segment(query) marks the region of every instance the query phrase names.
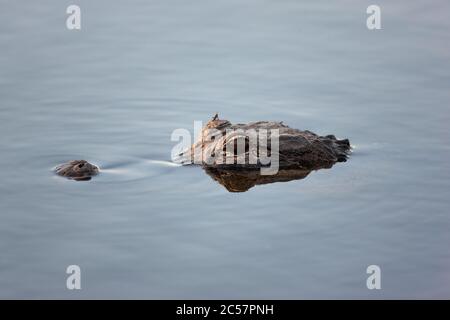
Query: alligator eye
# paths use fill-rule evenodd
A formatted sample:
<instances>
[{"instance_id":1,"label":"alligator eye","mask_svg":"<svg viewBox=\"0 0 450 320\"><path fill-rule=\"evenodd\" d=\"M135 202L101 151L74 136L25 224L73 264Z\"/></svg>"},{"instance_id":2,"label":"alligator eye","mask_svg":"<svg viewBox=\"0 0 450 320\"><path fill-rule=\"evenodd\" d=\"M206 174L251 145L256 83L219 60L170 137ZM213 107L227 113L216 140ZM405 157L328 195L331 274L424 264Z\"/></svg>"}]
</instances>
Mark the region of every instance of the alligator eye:
<instances>
[{"instance_id":1,"label":"alligator eye","mask_svg":"<svg viewBox=\"0 0 450 320\"><path fill-rule=\"evenodd\" d=\"M82 163L78 165L78 168L82 168L84 165L84 163Z\"/></svg>"}]
</instances>

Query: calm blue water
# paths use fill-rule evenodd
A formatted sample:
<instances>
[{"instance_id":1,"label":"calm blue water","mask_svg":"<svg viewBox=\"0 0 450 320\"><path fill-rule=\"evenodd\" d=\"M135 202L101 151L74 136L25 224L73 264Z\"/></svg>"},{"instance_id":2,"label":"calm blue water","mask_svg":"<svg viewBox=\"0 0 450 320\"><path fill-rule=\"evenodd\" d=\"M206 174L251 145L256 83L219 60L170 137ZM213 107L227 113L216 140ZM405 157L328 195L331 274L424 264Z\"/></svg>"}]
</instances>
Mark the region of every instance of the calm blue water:
<instances>
[{"instance_id":1,"label":"calm blue water","mask_svg":"<svg viewBox=\"0 0 450 320\"><path fill-rule=\"evenodd\" d=\"M367 31L365 9L374 1L326 1L262 0L136 1L77 0L82 12L82 30L69 32L65 25L67 1L1 1L0 30L0 298L450 298L450 196L450 88L450 26L448 1L376 1L382 7L382 30ZM193 120L207 121L215 112L234 123L258 120L282 120L290 126L349 139L355 148L350 161L313 173L303 180L257 186L244 193L230 193L197 167L170 166L171 132L178 127L193 130ZM102 167L103 173L89 182L74 182L54 176L50 169L60 163L81 157ZM77 263L82 269L82 291L66 290L66 266ZM366 289L366 266L378 264L382 271L382 290Z\"/></svg>"}]
</instances>

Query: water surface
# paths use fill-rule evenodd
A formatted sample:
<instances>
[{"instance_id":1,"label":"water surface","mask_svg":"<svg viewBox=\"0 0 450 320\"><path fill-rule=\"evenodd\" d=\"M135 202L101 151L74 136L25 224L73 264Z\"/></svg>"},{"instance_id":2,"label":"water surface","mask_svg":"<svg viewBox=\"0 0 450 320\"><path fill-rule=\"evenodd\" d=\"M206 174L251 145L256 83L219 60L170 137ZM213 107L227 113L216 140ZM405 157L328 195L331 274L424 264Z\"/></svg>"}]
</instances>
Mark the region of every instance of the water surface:
<instances>
[{"instance_id":1,"label":"water surface","mask_svg":"<svg viewBox=\"0 0 450 320\"><path fill-rule=\"evenodd\" d=\"M0 298L450 298L449 206L450 176L449 114L450 92L450 38L447 1L377 1L382 9L382 30L368 31L365 24L368 1L295 1L291 0L139 1L77 1L82 11L82 30L70 31L65 28L66 7L73 2L50 0L35 2L1 0L0 17L0 256ZM313 172L303 180L255 186L245 193L230 193L198 167L170 166L171 132L178 127L193 130L193 120L207 120L216 112L229 121L280 120L293 127L350 139L355 151L349 161L329 169ZM82 158L101 166L103 173L89 182L73 182L54 176L50 170L59 163ZM74 263L82 268L82 291L67 291L65 268ZM382 290L366 289L366 266L376 264L382 268Z\"/></svg>"}]
</instances>

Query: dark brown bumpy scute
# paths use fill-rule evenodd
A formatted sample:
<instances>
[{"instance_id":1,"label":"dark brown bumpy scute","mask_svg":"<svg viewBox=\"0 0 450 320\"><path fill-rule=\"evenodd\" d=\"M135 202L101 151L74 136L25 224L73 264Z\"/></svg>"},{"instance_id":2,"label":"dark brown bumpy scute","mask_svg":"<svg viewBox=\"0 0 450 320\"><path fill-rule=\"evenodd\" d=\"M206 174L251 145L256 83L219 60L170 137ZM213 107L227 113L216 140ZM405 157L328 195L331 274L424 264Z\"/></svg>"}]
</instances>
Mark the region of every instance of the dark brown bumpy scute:
<instances>
[{"instance_id":1,"label":"dark brown bumpy scute","mask_svg":"<svg viewBox=\"0 0 450 320\"><path fill-rule=\"evenodd\" d=\"M99 171L98 167L84 160L73 160L66 163L57 166L55 169L56 174L71 179L78 181L86 181L90 180L93 176L97 175Z\"/></svg>"},{"instance_id":2,"label":"dark brown bumpy scute","mask_svg":"<svg viewBox=\"0 0 450 320\"><path fill-rule=\"evenodd\" d=\"M337 162L345 162L351 150L349 139L338 140L334 135L320 136L310 131L303 131L291 128L281 122L265 121L261 121L244 124L232 124L227 120L220 120L216 114L206 125L203 129L201 135L191 148L180 154L183 163L194 163L194 156L196 153L198 159L199 151L201 161L204 166L215 168L221 168L226 167L235 169L240 168L246 170L263 166L259 163L255 165L237 165L237 161L234 161L235 164L228 164L224 165L225 161L217 161L216 152L221 150L225 151L226 145L234 139L242 139L242 135L238 134L226 135L227 130L254 130L258 132L265 129L270 135L270 130L278 129L279 133L279 169L288 169L317 170L323 168L330 168ZM232 158L235 160L239 157L249 157L247 149L244 153L238 154L224 154L225 159ZM221 131L222 137L212 139L210 138L216 130ZM274 152L270 147L270 143L268 141L268 153Z\"/></svg>"}]
</instances>

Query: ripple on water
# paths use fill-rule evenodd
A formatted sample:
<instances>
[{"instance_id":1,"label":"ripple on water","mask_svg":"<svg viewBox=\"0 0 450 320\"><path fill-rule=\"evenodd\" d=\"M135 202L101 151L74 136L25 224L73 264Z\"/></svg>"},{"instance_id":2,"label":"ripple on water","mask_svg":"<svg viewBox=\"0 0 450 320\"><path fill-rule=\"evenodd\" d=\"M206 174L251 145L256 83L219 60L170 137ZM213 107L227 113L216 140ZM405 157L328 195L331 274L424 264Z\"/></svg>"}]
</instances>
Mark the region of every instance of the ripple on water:
<instances>
[{"instance_id":1,"label":"ripple on water","mask_svg":"<svg viewBox=\"0 0 450 320\"><path fill-rule=\"evenodd\" d=\"M166 174L174 170L174 169L180 165L168 161L137 158L102 164L99 165L101 174L96 177L95 178L98 183L104 183L127 182L142 180Z\"/></svg>"},{"instance_id":2,"label":"ripple on water","mask_svg":"<svg viewBox=\"0 0 450 320\"><path fill-rule=\"evenodd\" d=\"M33 158L33 166L27 165L23 162L22 166L26 168L36 168L36 162L47 170L37 170L43 175L48 174L52 181L67 180L66 178L57 176L54 172L54 168L59 165L68 161L78 159L84 159L100 168L100 174L94 177L90 182L97 183L105 183L128 182L146 179L167 174L181 165L169 161L140 158L136 157L116 160L109 162L100 160L96 161L91 160L91 157L81 157L78 155L59 154L57 155L49 155ZM36 170L32 169L29 174L36 174Z\"/></svg>"}]
</instances>

